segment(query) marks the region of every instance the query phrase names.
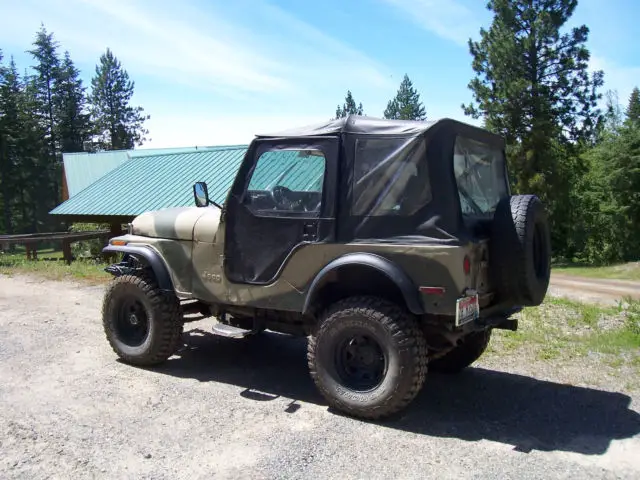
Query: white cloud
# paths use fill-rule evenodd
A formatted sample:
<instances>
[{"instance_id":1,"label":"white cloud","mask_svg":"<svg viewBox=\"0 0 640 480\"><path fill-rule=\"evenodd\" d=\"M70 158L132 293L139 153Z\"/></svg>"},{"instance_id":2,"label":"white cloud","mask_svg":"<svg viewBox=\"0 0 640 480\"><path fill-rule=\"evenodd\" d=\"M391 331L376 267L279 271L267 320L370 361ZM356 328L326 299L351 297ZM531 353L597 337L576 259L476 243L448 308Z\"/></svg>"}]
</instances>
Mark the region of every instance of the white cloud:
<instances>
[{"instance_id":1,"label":"white cloud","mask_svg":"<svg viewBox=\"0 0 640 480\"><path fill-rule=\"evenodd\" d=\"M91 76L99 55L110 47L137 84L134 102L142 105L152 118L148 124L153 145L233 143L274 125L292 126L308 118L326 120L342 100L347 89L352 88L359 101L372 105L392 94L397 86L385 67L366 55L264 0L235 0L231 3L157 0L23 0L1 8L10 15L0 15L0 45L22 52L29 48L41 21L71 55L86 77Z\"/></svg>"},{"instance_id":2,"label":"white cloud","mask_svg":"<svg viewBox=\"0 0 640 480\"><path fill-rule=\"evenodd\" d=\"M466 45L469 38L477 35L481 23L477 15L459 0L379 0L400 10L406 18L411 20L427 30L445 39L450 40L462 46Z\"/></svg>"},{"instance_id":3,"label":"white cloud","mask_svg":"<svg viewBox=\"0 0 640 480\"><path fill-rule=\"evenodd\" d=\"M227 89L231 88L239 91L261 92L292 89L293 85L279 73L285 68L242 42L242 32L240 27L229 32L222 31L215 18L209 31L200 31L193 28L184 12L171 11L171 6L167 9L158 9L149 4L143 9L144 2L133 3L114 0L108 2L93 0L79 0L95 9L100 17L108 19L108 23L124 26L128 34L123 38L108 39L109 43L117 42L123 57L139 65L143 65L151 72L165 76L180 76L180 80L190 79L203 85L209 83Z\"/></svg>"}]
</instances>

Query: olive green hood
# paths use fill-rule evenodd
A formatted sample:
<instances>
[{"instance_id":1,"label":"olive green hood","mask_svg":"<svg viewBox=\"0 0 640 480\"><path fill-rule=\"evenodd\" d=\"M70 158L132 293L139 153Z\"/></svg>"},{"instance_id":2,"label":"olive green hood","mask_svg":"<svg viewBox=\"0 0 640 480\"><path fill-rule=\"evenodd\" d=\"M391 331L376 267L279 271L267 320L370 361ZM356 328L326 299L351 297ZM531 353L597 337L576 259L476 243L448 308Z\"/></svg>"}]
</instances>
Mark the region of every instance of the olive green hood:
<instances>
[{"instance_id":1,"label":"olive green hood","mask_svg":"<svg viewBox=\"0 0 640 480\"><path fill-rule=\"evenodd\" d=\"M214 215L216 218L216 225L220 212L217 207L211 206L206 208L190 207L181 207L165 209L143 213L134 219L132 223L132 234L137 235L158 238L180 240L192 240L193 238L195 224L203 217L209 215Z\"/></svg>"}]
</instances>

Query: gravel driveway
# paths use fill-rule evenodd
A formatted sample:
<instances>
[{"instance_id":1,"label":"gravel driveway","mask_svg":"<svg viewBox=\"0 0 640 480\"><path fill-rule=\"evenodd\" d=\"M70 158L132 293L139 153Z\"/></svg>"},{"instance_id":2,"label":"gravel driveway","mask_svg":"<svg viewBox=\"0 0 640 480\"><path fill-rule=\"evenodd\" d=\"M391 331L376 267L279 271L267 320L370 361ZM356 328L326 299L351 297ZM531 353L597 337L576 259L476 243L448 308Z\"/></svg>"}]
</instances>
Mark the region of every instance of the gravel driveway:
<instances>
[{"instance_id":1,"label":"gravel driveway","mask_svg":"<svg viewBox=\"0 0 640 480\"><path fill-rule=\"evenodd\" d=\"M19 277L0 277L0 477L5 478L152 478L156 479L249 478L640 478L640 395L617 393L615 384L596 387L572 386L563 369L547 368L542 375L528 360L501 366L500 357L486 357L472 369L455 378L431 375L427 386L410 408L397 418L377 424L346 418L328 410L315 390L306 370L304 341L274 334L239 341L212 336L207 322L186 325L185 349L160 368L144 370L119 363L104 339L99 316L102 288Z\"/></svg>"}]
</instances>

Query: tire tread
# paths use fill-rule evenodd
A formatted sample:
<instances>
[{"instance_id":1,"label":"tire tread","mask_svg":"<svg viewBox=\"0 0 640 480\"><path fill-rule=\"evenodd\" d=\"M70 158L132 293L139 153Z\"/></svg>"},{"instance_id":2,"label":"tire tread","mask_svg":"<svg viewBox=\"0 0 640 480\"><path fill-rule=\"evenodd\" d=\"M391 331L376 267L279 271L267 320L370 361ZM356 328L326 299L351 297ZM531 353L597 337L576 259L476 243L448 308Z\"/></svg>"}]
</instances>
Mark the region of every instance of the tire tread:
<instances>
[{"instance_id":1,"label":"tire tread","mask_svg":"<svg viewBox=\"0 0 640 480\"><path fill-rule=\"evenodd\" d=\"M159 288L156 281L149 274L127 274L114 278L107 288L102 305L103 326L108 342L115 353L125 362L141 366L148 366L161 363L174 354L180 344L183 327L180 303L174 295L163 291ZM148 298L159 334L148 351L144 355L134 356L122 352L114 341L109 325L108 314L109 304L113 296L122 285L126 285L139 289Z\"/></svg>"},{"instance_id":2,"label":"tire tread","mask_svg":"<svg viewBox=\"0 0 640 480\"><path fill-rule=\"evenodd\" d=\"M310 374L320 392L327 400L330 406L354 416L373 420L393 414L403 409L417 396L424 384L427 371L427 347L423 333L415 319L402 308L383 299L369 296L358 296L347 298L337 302L328 309L322 317L326 320L337 317L356 315L368 317L382 324L400 344L412 344L411 357L414 363L411 367L413 371L413 376L410 388L400 396L392 395L386 403L377 407L366 410L354 409L334 396L324 388L320 380L316 366L316 359L317 337L329 323L321 321L317 330L309 337L307 358Z\"/></svg>"}]
</instances>

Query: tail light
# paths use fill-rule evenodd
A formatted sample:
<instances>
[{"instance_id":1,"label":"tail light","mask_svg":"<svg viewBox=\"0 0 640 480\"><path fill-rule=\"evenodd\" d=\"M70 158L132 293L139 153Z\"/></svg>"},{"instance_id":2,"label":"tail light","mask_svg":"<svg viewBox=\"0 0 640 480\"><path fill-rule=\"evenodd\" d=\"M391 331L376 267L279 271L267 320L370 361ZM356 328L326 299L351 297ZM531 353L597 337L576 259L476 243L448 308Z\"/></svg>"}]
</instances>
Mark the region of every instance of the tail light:
<instances>
[{"instance_id":1,"label":"tail light","mask_svg":"<svg viewBox=\"0 0 640 480\"><path fill-rule=\"evenodd\" d=\"M463 263L463 267L465 275L469 275L471 270L471 263L470 258L466 255L465 255Z\"/></svg>"}]
</instances>

